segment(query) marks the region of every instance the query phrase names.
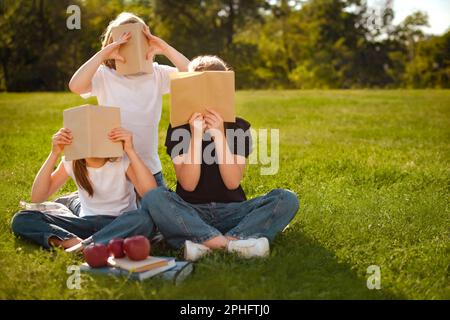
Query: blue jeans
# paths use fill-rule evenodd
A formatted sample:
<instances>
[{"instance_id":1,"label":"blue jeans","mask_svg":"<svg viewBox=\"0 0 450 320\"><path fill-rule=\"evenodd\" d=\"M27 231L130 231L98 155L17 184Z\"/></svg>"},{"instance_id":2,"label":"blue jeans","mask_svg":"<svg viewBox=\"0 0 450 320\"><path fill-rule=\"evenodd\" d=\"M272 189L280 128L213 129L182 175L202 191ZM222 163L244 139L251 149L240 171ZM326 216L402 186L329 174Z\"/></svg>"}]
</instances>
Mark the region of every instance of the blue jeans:
<instances>
[{"instance_id":1,"label":"blue jeans","mask_svg":"<svg viewBox=\"0 0 450 320\"><path fill-rule=\"evenodd\" d=\"M23 238L36 243L45 248L50 248L49 239L55 237L61 240L65 240L77 237L84 239L92 239L96 242L107 244L111 239L121 237L122 238L135 235L143 235L150 237L153 231L153 223L147 213L143 214L138 214L141 209L123 213L120 217L124 217L119 221L122 223L115 223L114 228L108 227L118 219L114 216L107 216L103 215L93 216L79 217L73 214L61 215L49 214L38 211L26 210L21 211L15 214L12 220L12 229L15 234Z\"/></svg>"},{"instance_id":2,"label":"blue jeans","mask_svg":"<svg viewBox=\"0 0 450 320\"><path fill-rule=\"evenodd\" d=\"M143 235L149 238L155 233L155 227L150 215L145 208L140 208L121 214L119 217L102 215L79 217L78 214L80 207L79 196L75 196L66 206L73 212L70 214L50 214L38 211L30 210L24 210L15 214L12 220L12 229L15 234L38 244L45 248L49 248L49 238L55 237L61 240L65 240L77 237L85 240L85 245L91 242L107 244L112 238L123 238L135 235ZM164 185L164 181L161 173L155 174L156 183Z\"/></svg>"},{"instance_id":3,"label":"blue jeans","mask_svg":"<svg viewBox=\"0 0 450 320\"><path fill-rule=\"evenodd\" d=\"M170 246L181 249L186 239L197 243L201 243L217 236L222 235L240 238L248 238L265 237L272 241L278 232L282 231L294 217L299 208L299 202L295 193L284 189L275 189L266 194L244 202L222 203L192 204L185 201L175 193L163 187L159 187L148 192L141 201L142 208L149 212L152 220Z\"/></svg>"}]
</instances>

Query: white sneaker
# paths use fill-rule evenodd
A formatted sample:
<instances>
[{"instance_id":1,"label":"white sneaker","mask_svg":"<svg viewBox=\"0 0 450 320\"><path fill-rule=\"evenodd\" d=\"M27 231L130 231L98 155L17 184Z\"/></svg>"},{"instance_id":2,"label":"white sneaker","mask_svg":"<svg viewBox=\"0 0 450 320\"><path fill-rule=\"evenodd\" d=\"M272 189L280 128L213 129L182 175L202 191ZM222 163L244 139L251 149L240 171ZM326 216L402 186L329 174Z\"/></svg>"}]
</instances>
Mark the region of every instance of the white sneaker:
<instances>
[{"instance_id":1,"label":"white sneaker","mask_svg":"<svg viewBox=\"0 0 450 320\"><path fill-rule=\"evenodd\" d=\"M185 241L184 255L184 259L188 261L196 261L207 254L211 252L211 249L201 244L195 243L188 240Z\"/></svg>"},{"instance_id":2,"label":"white sneaker","mask_svg":"<svg viewBox=\"0 0 450 320\"><path fill-rule=\"evenodd\" d=\"M236 253L240 256L244 258L263 257L268 256L270 251L269 243L268 238L262 237L260 238L251 238L244 240L234 240L229 242L227 250L229 252Z\"/></svg>"}]
</instances>

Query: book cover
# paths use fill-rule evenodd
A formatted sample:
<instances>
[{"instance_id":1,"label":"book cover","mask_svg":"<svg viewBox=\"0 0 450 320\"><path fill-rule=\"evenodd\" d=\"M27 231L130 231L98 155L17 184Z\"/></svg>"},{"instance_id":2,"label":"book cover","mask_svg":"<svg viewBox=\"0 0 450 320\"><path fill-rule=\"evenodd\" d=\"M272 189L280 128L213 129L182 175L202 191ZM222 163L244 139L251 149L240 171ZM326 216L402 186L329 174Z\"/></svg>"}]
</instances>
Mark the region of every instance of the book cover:
<instances>
[{"instance_id":1,"label":"book cover","mask_svg":"<svg viewBox=\"0 0 450 320\"><path fill-rule=\"evenodd\" d=\"M153 73L153 62L150 58L147 61L146 57L149 47L147 38L142 31L144 26L140 23L128 23L112 28L112 35L113 41L119 40L122 35L127 32L131 32L131 37L127 43L121 45L119 49L119 53L125 60L125 62L115 60L116 70L120 75L131 75L141 73Z\"/></svg>"},{"instance_id":2,"label":"book cover","mask_svg":"<svg viewBox=\"0 0 450 320\"><path fill-rule=\"evenodd\" d=\"M65 159L69 161L74 160L92 157L104 158L113 157L119 157L123 156L123 148L121 142L112 142L107 135L113 128L120 127L121 123L120 116L120 108L114 107L107 107L92 105L85 105L64 110L63 114L64 122L63 126L71 130L73 137L72 143L64 148Z\"/></svg>"},{"instance_id":3,"label":"book cover","mask_svg":"<svg viewBox=\"0 0 450 320\"><path fill-rule=\"evenodd\" d=\"M235 76L233 71L206 71L202 72L180 72L171 74L170 117L170 122L173 128L187 123L192 114L195 112L205 113L207 108L213 109L219 113L225 122L235 122Z\"/></svg>"}]
</instances>

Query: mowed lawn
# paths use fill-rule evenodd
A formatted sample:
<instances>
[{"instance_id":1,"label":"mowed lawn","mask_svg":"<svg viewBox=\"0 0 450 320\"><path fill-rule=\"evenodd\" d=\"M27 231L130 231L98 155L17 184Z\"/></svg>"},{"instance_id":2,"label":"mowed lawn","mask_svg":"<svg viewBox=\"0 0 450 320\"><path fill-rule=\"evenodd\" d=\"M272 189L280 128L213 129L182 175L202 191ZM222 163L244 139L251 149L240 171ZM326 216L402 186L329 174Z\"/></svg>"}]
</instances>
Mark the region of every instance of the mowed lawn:
<instances>
[{"instance_id":1,"label":"mowed lawn","mask_svg":"<svg viewBox=\"0 0 450 320\"><path fill-rule=\"evenodd\" d=\"M449 299L449 238L450 220L449 199L450 177L450 91L367 91L244 91L237 94L237 113L251 122L254 128L280 129L280 166L277 175L260 175L261 165L250 165L242 185L250 198L279 187L289 188L298 194L301 202L300 210L288 229L273 242L270 258L262 260L242 260L224 253L217 253L195 264L195 272L179 286L156 279L139 283L121 278L82 276L81 290L69 290L66 285L68 266L83 262L81 257L67 254L60 250L46 251L13 236L10 230L10 220L21 200L28 200L34 176L49 152L51 135L62 125L62 110L85 103L80 97L66 93L0 94L0 299L171 299L400 299ZM162 146L169 115L166 97L159 135L161 157L167 182L173 188L175 181L172 165ZM381 290L369 290L366 285L369 265L379 265L381 272ZM157 247L156 254L178 254ZM74 184L69 184L61 193L74 190Z\"/></svg>"}]
</instances>

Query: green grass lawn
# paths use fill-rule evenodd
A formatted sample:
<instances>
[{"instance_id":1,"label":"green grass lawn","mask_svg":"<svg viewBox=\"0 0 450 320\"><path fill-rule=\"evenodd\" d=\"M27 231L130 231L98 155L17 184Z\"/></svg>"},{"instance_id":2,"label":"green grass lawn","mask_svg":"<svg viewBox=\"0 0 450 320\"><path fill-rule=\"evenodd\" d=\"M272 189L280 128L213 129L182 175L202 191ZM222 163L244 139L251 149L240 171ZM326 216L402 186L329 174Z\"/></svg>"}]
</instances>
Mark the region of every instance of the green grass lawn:
<instances>
[{"instance_id":1,"label":"green grass lawn","mask_svg":"<svg viewBox=\"0 0 450 320\"><path fill-rule=\"evenodd\" d=\"M287 231L276 238L269 259L245 261L219 252L195 264L195 273L178 287L157 279L139 283L120 278L82 276L82 290L69 290L66 285L68 265L82 263L81 257L69 255L60 250L46 251L14 237L10 230L10 219L18 207L19 199L28 200L33 178L49 151L51 135L62 125L62 109L85 103L82 99L67 93L0 94L0 191L1 197L0 236L0 299L44 298L59 299L135 298L140 299L230 299L450 299L449 273L450 105L450 91L244 91L237 94L237 113L251 122L254 128L278 128L280 132L280 167L277 175L261 176L258 164L249 167L242 185L250 198L278 187L292 188L299 196L301 204L299 212ZM166 180L171 187L176 182L172 166L162 146L169 115L166 98L160 129L160 152ZM366 286L367 268L370 264L381 267L381 290L368 290ZM74 190L74 184L69 184L60 193ZM172 253L156 249L157 254Z\"/></svg>"}]
</instances>

